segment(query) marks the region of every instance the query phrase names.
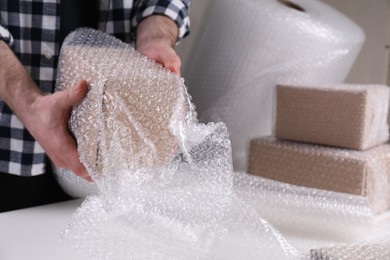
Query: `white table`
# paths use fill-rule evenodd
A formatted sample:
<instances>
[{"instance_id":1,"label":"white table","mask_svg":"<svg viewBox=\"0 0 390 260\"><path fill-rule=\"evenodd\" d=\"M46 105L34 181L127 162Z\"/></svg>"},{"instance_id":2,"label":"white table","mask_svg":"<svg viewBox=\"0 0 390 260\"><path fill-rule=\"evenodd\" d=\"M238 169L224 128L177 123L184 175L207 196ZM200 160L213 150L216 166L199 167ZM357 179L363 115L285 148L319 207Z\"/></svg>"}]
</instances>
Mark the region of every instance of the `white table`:
<instances>
[{"instance_id":1,"label":"white table","mask_svg":"<svg viewBox=\"0 0 390 260\"><path fill-rule=\"evenodd\" d=\"M72 251L61 243L60 234L65 227L75 209L81 204L82 199L64 202L2 213L0 213L0 260L91 260ZM310 238L297 235L294 238L290 237L300 249L307 249L313 242ZM390 219L377 228L382 230L386 236L390 236Z\"/></svg>"},{"instance_id":2,"label":"white table","mask_svg":"<svg viewBox=\"0 0 390 260\"><path fill-rule=\"evenodd\" d=\"M81 204L82 200L74 200L65 202L30 208L2 213L0 213L0 260L87 260L64 246L60 240L60 235L71 215L77 207Z\"/></svg>"}]
</instances>

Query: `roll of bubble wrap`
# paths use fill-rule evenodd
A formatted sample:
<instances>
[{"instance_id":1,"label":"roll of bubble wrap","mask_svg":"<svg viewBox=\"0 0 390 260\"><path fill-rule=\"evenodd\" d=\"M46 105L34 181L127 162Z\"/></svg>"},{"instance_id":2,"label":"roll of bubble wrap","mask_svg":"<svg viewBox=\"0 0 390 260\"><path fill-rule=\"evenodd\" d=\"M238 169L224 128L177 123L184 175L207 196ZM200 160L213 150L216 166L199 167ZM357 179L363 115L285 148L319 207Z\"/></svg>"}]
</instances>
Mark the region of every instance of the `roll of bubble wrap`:
<instances>
[{"instance_id":1,"label":"roll of bubble wrap","mask_svg":"<svg viewBox=\"0 0 390 260\"><path fill-rule=\"evenodd\" d=\"M245 0L241 1L229 0L215 0L209 2L203 21L202 29L193 40L193 48L183 69L189 91L193 98L201 122L225 122L229 130L233 151L234 170L245 171L247 166L249 141L253 138L271 134L273 123L273 98L275 85L279 83L302 84L339 83L344 81L364 41L364 34L358 26L337 11L317 0L292 0L288 1L268 0ZM289 7L288 3L301 7L304 11Z\"/></svg>"},{"instance_id":2,"label":"roll of bubble wrap","mask_svg":"<svg viewBox=\"0 0 390 260\"><path fill-rule=\"evenodd\" d=\"M67 37L61 50L57 88L59 90L69 87L81 79L89 79L90 87L88 95L72 112L70 127L76 138L81 159L91 173L98 191L96 195L88 197L74 215L62 235L64 241L70 246L96 259L295 259L300 252L266 221L245 201L237 199L233 191L233 178L230 142L225 124L197 124L195 112L180 78L138 53L129 46L106 34L88 29L79 29ZM155 124L161 124L159 136L152 138Z\"/></svg>"},{"instance_id":3,"label":"roll of bubble wrap","mask_svg":"<svg viewBox=\"0 0 390 260\"><path fill-rule=\"evenodd\" d=\"M337 84L339 85L307 86L293 86L281 85L277 86L276 97L276 112L275 135L278 138L296 141L308 142L316 144L328 145L359 150L365 150L374 146L387 142L389 138L388 116L389 102L389 87L380 85L353 85Z\"/></svg>"},{"instance_id":4,"label":"roll of bubble wrap","mask_svg":"<svg viewBox=\"0 0 390 260\"><path fill-rule=\"evenodd\" d=\"M379 213L388 209L390 205L390 144L381 145L366 151L357 151L333 148L296 142L278 140L272 137L265 137L252 140L250 148L250 156L248 172L252 174L280 181L303 186L340 192L364 196L368 197L375 212Z\"/></svg>"}]
</instances>

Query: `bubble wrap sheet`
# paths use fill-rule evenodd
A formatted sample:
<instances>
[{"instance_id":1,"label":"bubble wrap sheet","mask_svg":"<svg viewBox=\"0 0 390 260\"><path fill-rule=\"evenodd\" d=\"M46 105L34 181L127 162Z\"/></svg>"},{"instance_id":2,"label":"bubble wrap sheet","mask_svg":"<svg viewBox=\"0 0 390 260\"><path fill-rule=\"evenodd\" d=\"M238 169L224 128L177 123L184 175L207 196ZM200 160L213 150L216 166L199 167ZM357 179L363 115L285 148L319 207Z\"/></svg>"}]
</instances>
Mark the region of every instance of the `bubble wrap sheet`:
<instances>
[{"instance_id":1,"label":"bubble wrap sheet","mask_svg":"<svg viewBox=\"0 0 390 260\"><path fill-rule=\"evenodd\" d=\"M62 186L74 196L90 195L76 211L62 235L63 241L69 246L94 259L295 259L310 258L310 250L353 241L369 234L374 221L374 215L364 197L299 187L265 179L232 170L231 146L226 127L223 123L199 124L182 79L134 51L131 47L108 35L89 29L80 29L67 37L61 51L57 90L66 89L82 79L89 80L90 89L87 98L72 110L70 127L77 140L81 159L94 179L95 183L87 183L66 170L57 168L57 175ZM311 243L303 247L290 243L291 233L300 232L327 234L335 243ZM368 249L374 250L375 245L368 243Z\"/></svg>"},{"instance_id":2,"label":"bubble wrap sheet","mask_svg":"<svg viewBox=\"0 0 390 260\"><path fill-rule=\"evenodd\" d=\"M196 115L190 102L182 79L143 56L127 45L108 35L89 29L79 29L68 36L61 50L57 88L61 90L73 85L82 79L88 80L90 85L89 93L83 102L72 110L70 127L76 138L81 158L95 182L98 194L88 197L74 215L62 236L67 244L97 259L294 259L300 253L280 233L264 220L252 206L237 197L233 191L234 176L232 171L231 148L226 127L223 123L203 125L196 122Z\"/></svg>"},{"instance_id":3,"label":"bubble wrap sheet","mask_svg":"<svg viewBox=\"0 0 390 260\"><path fill-rule=\"evenodd\" d=\"M202 29L194 40L192 51L189 56L190 60L184 64L183 74L197 110L201 122L225 122L229 130L233 151L234 170L246 171L249 141L255 137L272 134L273 118L273 105L274 88L277 83L302 84L339 83L344 81L364 41L364 34L358 26L337 11L317 0L293 0L289 1L267 0L213 0L208 3L207 12L204 16ZM300 11L282 3L289 2L299 6L305 11Z\"/></svg>"},{"instance_id":4,"label":"bubble wrap sheet","mask_svg":"<svg viewBox=\"0 0 390 260\"><path fill-rule=\"evenodd\" d=\"M350 259L364 259L369 260L386 259L390 259L390 239L386 239L379 241L373 241L369 244L362 243L358 243L348 246L337 246L311 250L311 260L327 260Z\"/></svg>"}]
</instances>

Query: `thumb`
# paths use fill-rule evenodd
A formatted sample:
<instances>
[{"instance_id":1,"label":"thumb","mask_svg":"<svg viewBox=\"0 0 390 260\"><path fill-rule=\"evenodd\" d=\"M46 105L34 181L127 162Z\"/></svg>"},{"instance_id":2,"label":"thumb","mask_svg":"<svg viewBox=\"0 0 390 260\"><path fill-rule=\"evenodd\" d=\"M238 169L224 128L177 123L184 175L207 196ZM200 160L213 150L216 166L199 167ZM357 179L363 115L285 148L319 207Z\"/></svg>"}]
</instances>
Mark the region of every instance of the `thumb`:
<instances>
[{"instance_id":1,"label":"thumb","mask_svg":"<svg viewBox=\"0 0 390 260\"><path fill-rule=\"evenodd\" d=\"M165 52L162 58L163 60L162 62L164 66L170 70L171 71L180 75L180 71L181 63L180 57L177 55L173 49L170 50Z\"/></svg>"},{"instance_id":2,"label":"thumb","mask_svg":"<svg viewBox=\"0 0 390 260\"><path fill-rule=\"evenodd\" d=\"M82 101L86 94L88 90L88 85L87 81L83 80L77 84L61 92L60 93L61 97L60 95L59 99L62 105L66 107L70 107L73 106Z\"/></svg>"},{"instance_id":3,"label":"thumb","mask_svg":"<svg viewBox=\"0 0 390 260\"><path fill-rule=\"evenodd\" d=\"M164 64L166 68L168 68L170 71L175 73L179 75L180 77L180 66L181 68L180 62L178 62L175 60L171 60L169 61Z\"/></svg>"}]
</instances>

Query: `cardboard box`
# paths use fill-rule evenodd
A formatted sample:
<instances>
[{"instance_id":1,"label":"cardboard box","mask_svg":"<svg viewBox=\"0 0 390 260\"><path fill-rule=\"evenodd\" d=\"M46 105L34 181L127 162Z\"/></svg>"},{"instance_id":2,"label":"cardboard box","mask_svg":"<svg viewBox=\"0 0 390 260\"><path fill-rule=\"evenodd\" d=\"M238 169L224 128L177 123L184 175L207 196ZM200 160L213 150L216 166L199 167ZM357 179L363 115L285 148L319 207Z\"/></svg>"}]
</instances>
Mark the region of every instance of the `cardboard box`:
<instances>
[{"instance_id":1,"label":"cardboard box","mask_svg":"<svg viewBox=\"0 0 390 260\"><path fill-rule=\"evenodd\" d=\"M381 85L345 85L321 86L293 86L281 85L277 86L277 101L275 135L277 138L353 149L358 150L363 150L386 142L389 138L389 129L387 121L389 104L389 87Z\"/></svg>"},{"instance_id":2,"label":"cardboard box","mask_svg":"<svg viewBox=\"0 0 390 260\"><path fill-rule=\"evenodd\" d=\"M384 144L366 151L358 151L342 149L313 145L290 141L283 141L270 137L252 139L250 146L250 151L248 172L255 175L291 184L320 189L364 196L369 198L375 212L381 212L389 208L390 204L390 144Z\"/></svg>"},{"instance_id":3,"label":"cardboard box","mask_svg":"<svg viewBox=\"0 0 390 260\"><path fill-rule=\"evenodd\" d=\"M114 172L116 168L138 168L165 164L169 164L178 151L178 141L175 137L173 126L179 126L178 122L184 120L186 109L186 101L184 85L181 78L131 48L100 47L69 45L62 52L59 89L70 87L83 79L89 82L90 87L87 97L77 106L73 110L70 122L70 127L75 136L82 161L93 175L100 174L104 169L104 162L111 162L107 169Z\"/></svg>"}]
</instances>

